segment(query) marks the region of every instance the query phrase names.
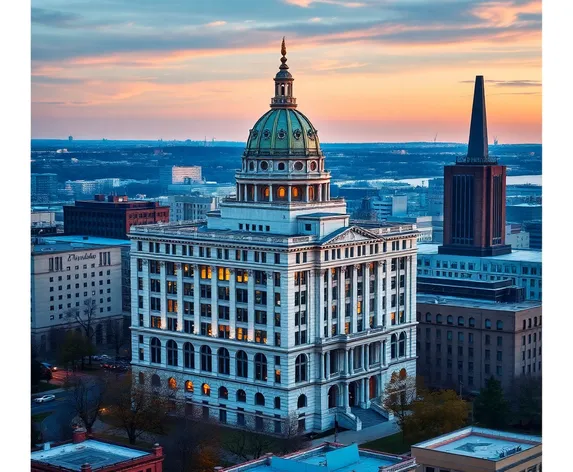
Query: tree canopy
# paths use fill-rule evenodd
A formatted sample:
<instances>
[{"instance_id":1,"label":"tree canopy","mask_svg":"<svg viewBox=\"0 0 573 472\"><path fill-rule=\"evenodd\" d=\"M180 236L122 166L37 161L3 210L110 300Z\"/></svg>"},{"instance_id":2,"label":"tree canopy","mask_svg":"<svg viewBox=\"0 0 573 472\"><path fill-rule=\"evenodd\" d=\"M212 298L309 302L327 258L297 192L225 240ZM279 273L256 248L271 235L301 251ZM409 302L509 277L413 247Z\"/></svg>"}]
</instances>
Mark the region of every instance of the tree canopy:
<instances>
[{"instance_id":1,"label":"tree canopy","mask_svg":"<svg viewBox=\"0 0 573 472\"><path fill-rule=\"evenodd\" d=\"M500 382L493 377L490 377L474 401L474 420L485 427L497 429L502 429L508 425L510 417L510 405L506 399Z\"/></svg>"}]
</instances>

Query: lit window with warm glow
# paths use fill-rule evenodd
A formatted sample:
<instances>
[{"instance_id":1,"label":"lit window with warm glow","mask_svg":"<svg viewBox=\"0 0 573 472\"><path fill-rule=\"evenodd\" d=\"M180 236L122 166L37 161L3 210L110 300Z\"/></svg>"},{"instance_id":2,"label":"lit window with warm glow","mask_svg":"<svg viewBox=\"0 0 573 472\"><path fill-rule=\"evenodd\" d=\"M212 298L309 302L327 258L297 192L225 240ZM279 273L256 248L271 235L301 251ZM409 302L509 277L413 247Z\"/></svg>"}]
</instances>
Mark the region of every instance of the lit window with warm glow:
<instances>
[{"instance_id":1,"label":"lit window with warm glow","mask_svg":"<svg viewBox=\"0 0 573 472\"><path fill-rule=\"evenodd\" d=\"M310 186L312 187L309 187L309 195L308 193L309 200L314 200L315 196L315 194L314 187Z\"/></svg>"},{"instance_id":2,"label":"lit window with warm glow","mask_svg":"<svg viewBox=\"0 0 573 472\"><path fill-rule=\"evenodd\" d=\"M300 194L298 187L293 187L292 190L292 197L294 198L298 198Z\"/></svg>"},{"instance_id":3,"label":"lit window with warm glow","mask_svg":"<svg viewBox=\"0 0 573 472\"><path fill-rule=\"evenodd\" d=\"M269 187L265 187L263 191L263 194L265 198L268 198L270 194L270 190Z\"/></svg>"},{"instance_id":4,"label":"lit window with warm glow","mask_svg":"<svg viewBox=\"0 0 573 472\"><path fill-rule=\"evenodd\" d=\"M177 384L176 380L172 377L171 376L168 380L168 382L169 388L173 390L177 388Z\"/></svg>"},{"instance_id":5,"label":"lit window with warm glow","mask_svg":"<svg viewBox=\"0 0 573 472\"><path fill-rule=\"evenodd\" d=\"M278 198L285 198L286 196L286 191L285 187L279 187L277 192Z\"/></svg>"},{"instance_id":6,"label":"lit window with warm glow","mask_svg":"<svg viewBox=\"0 0 573 472\"><path fill-rule=\"evenodd\" d=\"M361 301L357 301L357 314L361 314L362 312L362 303Z\"/></svg>"},{"instance_id":7,"label":"lit window with warm glow","mask_svg":"<svg viewBox=\"0 0 573 472\"><path fill-rule=\"evenodd\" d=\"M230 270L229 268L219 267L218 270L218 280L225 281L229 281L230 279Z\"/></svg>"},{"instance_id":8,"label":"lit window with warm glow","mask_svg":"<svg viewBox=\"0 0 573 472\"><path fill-rule=\"evenodd\" d=\"M211 389L209 385L205 383L203 384L202 385L202 391L203 395L208 396L210 396Z\"/></svg>"},{"instance_id":9,"label":"lit window with warm glow","mask_svg":"<svg viewBox=\"0 0 573 472\"><path fill-rule=\"evenodd\" d=\"M200 266L201 274L201 279L211 279L212 274L211 267L212 266Z\"/></svg>"},{"instance_id":10,"label":"lit window with warm glow","mask_svg":"<svg viewBox=\"0 0 573 472\"><path fill-rule=\"evenodd\" d=\"M185 383L185 390L188 392L193 393L194 389L193 382L189 380L188 379Z\"/></svg>"}]
</instances>

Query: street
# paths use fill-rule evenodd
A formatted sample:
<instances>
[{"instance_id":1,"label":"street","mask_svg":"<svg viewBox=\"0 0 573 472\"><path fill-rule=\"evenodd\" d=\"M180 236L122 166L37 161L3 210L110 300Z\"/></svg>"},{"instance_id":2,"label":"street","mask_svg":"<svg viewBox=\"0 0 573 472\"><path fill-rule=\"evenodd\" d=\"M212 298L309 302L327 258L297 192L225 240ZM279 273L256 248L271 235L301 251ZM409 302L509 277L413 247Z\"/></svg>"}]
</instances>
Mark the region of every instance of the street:
<instances>
[{"instance_id":1,"label":"street","mask_svg":"<svg viewBox=\"0 0 573 472\"><path fill-rule=\"evenodd\" d=\"M31 400L31 414L32 416L50 412L51 414L44 419L41 424L40 430L42 434L42 441L45 442L61 441L71 436L71 422L75 415L74 407L69 399L73 393L64 391L57 391L53 393L56 397L55 400L45 403L37 403ZM50 395L50 392L45 393Z\"/></svg>"}]
</instances>

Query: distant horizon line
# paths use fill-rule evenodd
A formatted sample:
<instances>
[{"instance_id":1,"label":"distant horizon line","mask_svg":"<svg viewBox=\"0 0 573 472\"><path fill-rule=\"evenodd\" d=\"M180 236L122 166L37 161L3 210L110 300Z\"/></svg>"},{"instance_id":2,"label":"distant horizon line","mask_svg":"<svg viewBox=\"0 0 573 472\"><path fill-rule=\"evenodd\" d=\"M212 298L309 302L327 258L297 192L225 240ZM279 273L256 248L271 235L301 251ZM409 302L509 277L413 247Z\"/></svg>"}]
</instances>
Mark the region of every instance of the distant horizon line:
<instances>
[{"instance_id":1,"label":"distant horizon line","mask_svg":"<svg viewBox=\"0 0 573 472\"><path fill-rule=\"evenodd\" d=\"M69 143L80 142L134 142L157 143L205 143L204 140L183 140L179 139L165 140L159 139L155 140L147 139L131 139L127 138L121 139L109 139L105 138L99 139L74 139L71 141L65 138L31 138L31 141L61 141ZM384 144L388 145L395 144L444 144L467 145L467 142L444 141L394 141L396 142L376 141L357 142L349 141L341 141L339 142L321 142L321 144ZM221 140L215 141L206 141L208 144L219 143L232 143L246 145L246 141ZM500 143L496 146L513 145L542 145L542 142L525 142L521 143ZM488 143L489 146L494 146L497 144L492 144Z\"/></svg>"}]
</instances>

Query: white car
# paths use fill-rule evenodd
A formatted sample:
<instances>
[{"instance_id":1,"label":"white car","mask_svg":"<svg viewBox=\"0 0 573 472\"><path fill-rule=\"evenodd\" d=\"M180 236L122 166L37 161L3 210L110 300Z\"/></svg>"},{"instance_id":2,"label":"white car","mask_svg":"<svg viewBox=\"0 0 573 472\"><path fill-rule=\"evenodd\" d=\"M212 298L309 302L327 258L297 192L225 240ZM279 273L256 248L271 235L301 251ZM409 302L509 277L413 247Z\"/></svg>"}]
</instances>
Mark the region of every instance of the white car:
<instances>
[{"instance_id":1,"label":"white car","mask_svg":"<svg viewBox=\"0 0 573 472\"><path fill-rule=\"evenodd\" d=\"M39 403L43 403L47 402L52 401L56 398L55 395L51 395L51 394L49 395L45 395L34 399L34 402Z\"/></svg>"}]
</instances>

